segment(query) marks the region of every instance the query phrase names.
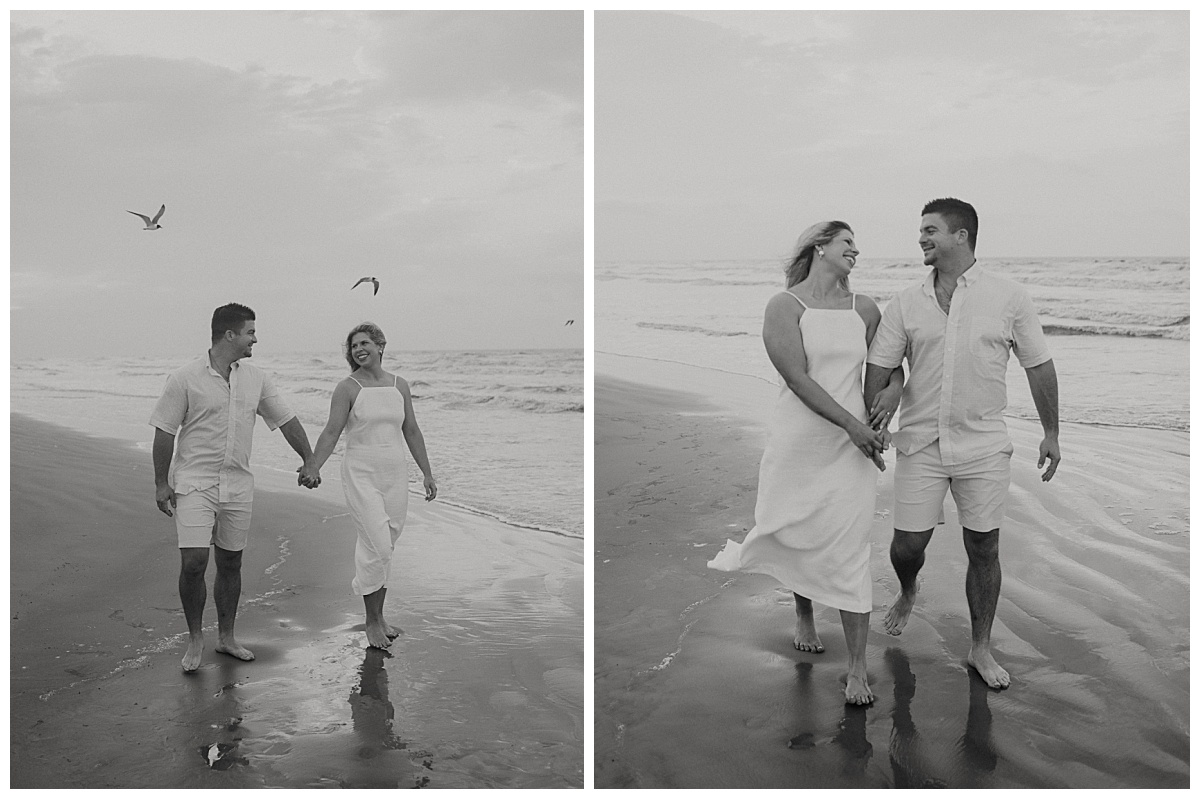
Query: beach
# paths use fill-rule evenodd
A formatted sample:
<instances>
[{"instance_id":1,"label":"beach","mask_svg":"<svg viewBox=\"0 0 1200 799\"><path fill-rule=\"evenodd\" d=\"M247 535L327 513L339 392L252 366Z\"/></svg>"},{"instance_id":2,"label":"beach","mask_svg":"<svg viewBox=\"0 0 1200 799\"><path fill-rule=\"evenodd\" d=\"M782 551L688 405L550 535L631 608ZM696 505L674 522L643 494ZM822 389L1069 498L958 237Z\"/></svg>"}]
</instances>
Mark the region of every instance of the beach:
<instances>
[{"instance_id":1,"label":"beach","mask_svg":"<svg viewBox=\"0 0 1200 799\"><path fill-rule=\"evenodd\" d=\"M362 600L350 592L355 534L335 479L310 493L283 473L259 472L249 545L243 559L237 638L258 656L248 663L217 653L210 564L204 662L196 674L181 673L186 630L177 592L178 558L173 521L154 508L150 452L128 439L96 437L14 413L11 417L10 783L15 788L583 787L583 555L579 538L513 525L460 508L414 500L396 550L386 606L390 622L404 631L387 652L365 647Z\"/></svg>"},{"instance_id":2,"label":"beach","mask_svg":"<svg viewBox=\"0 0 1200 799\"><path fill-rule=\"evenodd\" d=\"M1013 679L1006 691L989 690L966 664L971 631L963 586L966 558L952 500L929 548L914 613L901 636L887 636L880 621L898 586L888 558L894 452L880 478L871 547L873 608L867 654L874 704L848 707L843 699L846 648L837 611L817 606L816 620L826 651L818 656L792 648L793 598L768 576L714 572L705 566L729 537L739 541L752 526L758 465L776 387L756 376L668 360L599 353L595 362L595 783L597 788L867 788L900 787L1003 788L1180 788L1189 786L1189 440L1184 430L1064 422L1060 436L1064 460L1053 481L1043 484L1035 464L1042 429L1033 419L1007 418L1015 448L1012 483L1001 538L1003 584L993 632L993 650Z\"/></svg>"}]
</instances>

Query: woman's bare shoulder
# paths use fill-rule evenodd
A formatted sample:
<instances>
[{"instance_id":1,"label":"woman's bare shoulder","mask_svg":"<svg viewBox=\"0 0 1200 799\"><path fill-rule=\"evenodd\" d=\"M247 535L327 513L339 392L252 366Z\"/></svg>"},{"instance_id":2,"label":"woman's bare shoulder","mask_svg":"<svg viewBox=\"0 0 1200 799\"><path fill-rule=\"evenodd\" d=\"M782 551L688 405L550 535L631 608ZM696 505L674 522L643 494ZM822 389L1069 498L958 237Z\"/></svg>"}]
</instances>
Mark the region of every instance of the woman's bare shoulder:
<instances>
[{"instance_id":1,"label":"woman's bare shoulder","mask_svg":"<svg viewBox=\"0 0 1200 799\"><path fill-rule=\"evenodd\" d=\"M796 295L790 291L785 290L779 292L771 297L768 301L766 308L767 314L785 313L799 316L805 309L802 303Z\"/></svg>"},{"instance_id":2,"label":"woman's bare shoulder","mask_svg":"<svg viewBox=\"0 0 1200 799\"><path fill-rule=\"evenodd\" d=\"M335 388L335 393L340 393L352 395L356 394L361 387L359 383L354 380L350 375L339 381Z\"/></svg>"},{"instance_id":3,"label":"woman's bare shoulder","mask_svg":"<svg viewBox=\"0 0 1200 799\"><path fill-rule=\"evenodd\" d=\"M877 320L881 317L881 312L877 304L873 298L865 294L855 294L856 299L855 306L866 319Z\"/></svg>"},{"instance_id":4,"label":"woman's bare shoulder","mask_svg":"<svg viewBox=\"0 0 1200 799\"><path fill-rule=\"evenodd\" d=\"M385 373L393 378L395 387L403 394L407 396L410 394L410 388L408 382L401 376L395 373Z\"/></svg>"}]
</instances>

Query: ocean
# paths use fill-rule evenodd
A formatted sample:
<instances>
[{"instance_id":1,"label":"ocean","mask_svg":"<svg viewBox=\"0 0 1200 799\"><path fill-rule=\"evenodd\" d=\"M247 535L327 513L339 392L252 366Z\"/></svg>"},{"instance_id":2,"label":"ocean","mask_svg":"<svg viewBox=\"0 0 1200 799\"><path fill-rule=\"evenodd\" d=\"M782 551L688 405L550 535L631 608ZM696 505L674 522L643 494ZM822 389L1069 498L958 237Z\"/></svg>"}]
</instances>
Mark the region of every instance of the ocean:
<instances>
[{"instance_id":1,"label":"ocean","mask_svg":"<svg viewBox=\"0 0 1200 799\"><path fill-rule=\"evenodd\" d=\"M1059 382L1061 420L1083 424L1189 430L1189 258L979 258L979 265L1022 284L1031 294L1052 351ZM739 260L735 261L597 262L595 269L595 338L598 352L683 363L712 370L750 376L778 384L779 377L767 358L761 339L762 314L769 297L784 288L782 261ZM871 296L882 308L900 290L923 279L929 269L918 260L861 257L849 279L853 291ZM1014 356L1010 361L1008 416L1038 419L1026 380Z\"/></svg>"},{"instance_id":2,"label":"ocean","mask_svg":"<svg viewBox=\"0 0 1200 799\"><path fill-rule=\"evenodd\" d=\"M388 352L384 366L410 382L416 416L423 433L442 502L520 526L578 538L583 536L583 502L584 366L582 350L506 350ZM84 359L12 360L10 372L11 411L89 433L134 441L148 453L154 430L147 423L169 373L205 351L201 348L193 355L165 357L111 357ZM332 389L350 370L339 351L277 354L259 346L251 362L268 372L302 422L314 447L327 419ZM267 471L293 476L300 461L278 432L271 432L260 419L255 434L251 468L257 475ZM340 471L344 437L322 470L323 486L315 491L333 490L341 502ZM410 491L422 495L419 471L409 458ZM147 486L147 503L152 503L153 485Z\"/></svg>"}]
</instances>

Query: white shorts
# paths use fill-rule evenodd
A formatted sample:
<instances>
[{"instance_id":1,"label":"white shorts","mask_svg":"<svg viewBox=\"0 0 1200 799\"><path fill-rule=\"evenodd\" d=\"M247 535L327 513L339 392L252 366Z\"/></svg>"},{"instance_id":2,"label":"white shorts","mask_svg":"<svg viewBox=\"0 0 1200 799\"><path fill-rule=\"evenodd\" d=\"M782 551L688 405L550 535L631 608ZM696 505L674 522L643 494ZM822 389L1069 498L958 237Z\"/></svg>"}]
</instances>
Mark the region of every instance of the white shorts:
<instances>
[{"instance_id":1,"label":"white shorts","mask_svg":"<svg viewBox=\"0 0 1200 799\"><path fill-rule=\"evenodd\" d=\"M251 519L252 502L218 502L218 486L176 495L176 505L174 512L180 548L207 547L212 544L229 551L242 551L247 545Z\"/></svg>"},{"instance_id":2,"label":"white shorts","mask_svg":"<svg viewBox=\"0 0 1200 799\"><path fill-rule=\"evenodd\" d=\"M999 528L1003 519L1010 480L1010 467L1013 450L1011 443L1001 452L963 464L944 466L941 461L939 442L935 442L911 455L896 454L894 528L904 532L925 532L942 522L942 508L947 489L952 493L958 510L960 524L967 529L979 532L986 532Z\"/></svg>"}]
</instances>

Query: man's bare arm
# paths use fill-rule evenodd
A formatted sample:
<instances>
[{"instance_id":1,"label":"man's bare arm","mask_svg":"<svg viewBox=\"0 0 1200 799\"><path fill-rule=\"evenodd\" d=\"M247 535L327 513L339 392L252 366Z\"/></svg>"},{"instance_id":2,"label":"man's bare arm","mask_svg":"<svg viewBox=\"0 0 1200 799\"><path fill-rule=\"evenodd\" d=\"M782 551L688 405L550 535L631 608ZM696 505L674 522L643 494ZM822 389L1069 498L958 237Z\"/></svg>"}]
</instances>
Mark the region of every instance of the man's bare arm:
<instances>
[{"instance_id":1,"label":"man's bare arm","mask_svg":"<svg viewBox=\"0 0 1200 799\"><path fill-rule=\"evenodd\" d=\"M175 436L156 427L152 450L152 456L155 476L156 496L156 504L160 510L169 516L173 515L172 510L176 505L175 493L168 484L168 480L170 465L172 459Z\"/></svg>"},{"instance_id":2,"label":"man's bare arm","mask_svg":"<svg viewBox=\"0 0 1200 799\"><path fill-rule=\"evenodd\" d=\"M1044 437L1039 447L1039 460L1037 465L1039 469L1049 460L1049 466L1042 475L1042 481L1049 481L1054 475L1061 460L1060 450L1058 441L1059 423L1058 383L1053 360L1049 360L1026 370L1032 396L1036 408L1044 431Z\"/></svg>"}]
</instances>

